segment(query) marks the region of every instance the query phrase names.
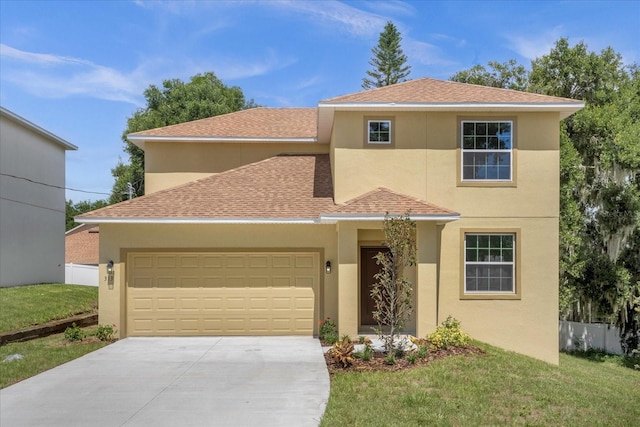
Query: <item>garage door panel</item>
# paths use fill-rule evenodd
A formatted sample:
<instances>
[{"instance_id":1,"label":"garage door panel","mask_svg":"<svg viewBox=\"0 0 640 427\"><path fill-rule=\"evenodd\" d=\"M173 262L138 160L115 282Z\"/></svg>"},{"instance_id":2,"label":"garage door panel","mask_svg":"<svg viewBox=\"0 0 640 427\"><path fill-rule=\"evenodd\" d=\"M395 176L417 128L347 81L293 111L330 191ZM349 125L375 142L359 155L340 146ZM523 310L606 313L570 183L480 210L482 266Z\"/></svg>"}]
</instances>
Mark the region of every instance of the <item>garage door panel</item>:
<instances>
[{"instance_id":1,"label":"garage door panel","mask_svg":"<svg viewBox=\"0 0 640 427\"><path fill-rule=\"evenodd\" d=\"M200 303L199 299L196 297L183 297L181 298L180 299L180 307L179 307L181 311L193 311L198 312L201 310Z\"/></svg>"},{"instance_id":2,"label":"garage door panel","mask_svg":"<svg viewBox=\"0 0 640 427\"><path fill-rule=\"evenodd\" d=\"M181 269L195 269L199 268L200 262L200 257L196 255L183 255L179 257L179 265Z\"/></svg>"},{"instance_id":3,"label":"garage door panel","mask_svg":"<svg viewBox=\"0 0 640 427\"><path fill-rule=\"evenodd\" d=\"M127 335L254 335L313 334L317 308L317 295L319 287L320 266L319 253L130 253L128 257L127 304Z\"/></svg>"},{"instance_id":4,"label":"garage door panel","mask_svg":"<svg viewBox=\"0 0 640 427\"><path fill-rule=\"evenodd\" d=\"M139 276L135 276L131 282L130 280L130 286L136 288L152 288L153 286L153 281L152 277Z\"/></svg>"},{"instance_id":5,"label":"garage door panel","mask_svg":"<svg viewBox=\"0 0 640 427\"><path fill-rule=\"evenodd\" d=\"M296 268L313 268L314 262L314 257L311 255L296 255L295 258L295 264Z\"/></svg>"},{"instance_id":6,"label":"garage door panel","mask_svg":"<svg viewBox=\"0 0 640 427\"><path fill-rule=\"evenodd\" d=\"M176 256L174 255L158 255L156 258L156 267L159 269L163 269L167 268L170 269L175 269L176 267Z\"/></svg>"},{"instance_id":7,"label":"garage door panel","mask_svg":"<svg viewBox=\"0 0 640 427\"><path fill-rule=\"evenodd\" d=\"M292 278L289 276L273 276L272 279L272 286L275 287L291 287L292 285Z\"/></svg>"}]
</instances>

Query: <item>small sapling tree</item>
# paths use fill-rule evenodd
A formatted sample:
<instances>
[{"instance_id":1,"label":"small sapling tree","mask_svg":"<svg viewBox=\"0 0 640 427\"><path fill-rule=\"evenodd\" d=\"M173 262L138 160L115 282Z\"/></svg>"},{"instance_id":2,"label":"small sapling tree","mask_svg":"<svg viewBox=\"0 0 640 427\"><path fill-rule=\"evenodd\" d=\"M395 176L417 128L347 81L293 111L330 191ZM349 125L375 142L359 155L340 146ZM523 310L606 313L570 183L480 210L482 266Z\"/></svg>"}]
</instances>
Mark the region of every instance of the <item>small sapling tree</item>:
<instances>
[{"instance_id":1,"label":"small sapling tree","mask_svg":"<svg viewBox=\"0 0 640 427\"><path fill-rule=\"evenodd\" d=\"M405 268L414 265L416 261L416 223L410 219L410 212L400 216L391 216L387 213L384 220L383 227L385 235L385 245L389 248L388 252L381 252L376 255L376 262L381 268L380 272L374 276L376 280L371 292L375 305L373 316L378 325L375 329L377 334L383 341L387 354L393 354L395 343L399 334L404 328L413 310L413 293L412 284L405 278L404 273Z\"/></svg>"}]
</instances>

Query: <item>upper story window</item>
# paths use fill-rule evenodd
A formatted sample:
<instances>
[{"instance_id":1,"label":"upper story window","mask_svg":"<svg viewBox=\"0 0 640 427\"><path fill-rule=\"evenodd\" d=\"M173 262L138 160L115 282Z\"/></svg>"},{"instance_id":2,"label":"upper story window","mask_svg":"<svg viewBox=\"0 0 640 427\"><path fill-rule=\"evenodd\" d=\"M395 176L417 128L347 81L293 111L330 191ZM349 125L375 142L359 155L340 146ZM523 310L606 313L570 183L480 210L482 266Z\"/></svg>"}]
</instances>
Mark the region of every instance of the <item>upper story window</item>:
<instances>
[{"instance_id":1,"label":"upper story window","mask_svg":"<svg viewBox=\"0 0 640 427\"><path fill-rule=\"evenodd\" d=\"M461 121L462 131L462 181L512 181L512 175L513 121Z\"/></svg>"},{"instance_id":2,"label":"upper story window","mask_svg":"<svg viewBox=\"0 0 640 427\"><path fill-rule=\"evenodd\" d=\"M391 127L391 120L368 120L368 138L367 142L370 144L391 144L391 134L392 136Z\"/></svg>"}]
</instances>

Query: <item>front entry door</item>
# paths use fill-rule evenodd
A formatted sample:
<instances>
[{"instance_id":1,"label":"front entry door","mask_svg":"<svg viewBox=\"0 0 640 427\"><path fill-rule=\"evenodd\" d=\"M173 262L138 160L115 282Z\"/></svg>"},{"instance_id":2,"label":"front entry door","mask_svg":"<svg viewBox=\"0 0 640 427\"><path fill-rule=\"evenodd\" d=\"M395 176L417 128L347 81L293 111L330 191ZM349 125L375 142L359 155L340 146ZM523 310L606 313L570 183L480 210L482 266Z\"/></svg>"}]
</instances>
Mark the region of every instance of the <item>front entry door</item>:
<instances>
[{"instance_id":1,"label":"front entry door","mask_svg":"<svg viewBox=\"0 0 640 427\"><path fill-rule=\"evenodd\" d=\"M375 256L380 252L387 252L390 250L385 247L361 247L360 262L360 281L361 285L360 294L360 323L364 326L368 326L377 325L372 313L375 309L375 304L371 296L371 291L376 281L374 277L380 270L380 266L376 264Z\"/></svg>"}]
</instances>

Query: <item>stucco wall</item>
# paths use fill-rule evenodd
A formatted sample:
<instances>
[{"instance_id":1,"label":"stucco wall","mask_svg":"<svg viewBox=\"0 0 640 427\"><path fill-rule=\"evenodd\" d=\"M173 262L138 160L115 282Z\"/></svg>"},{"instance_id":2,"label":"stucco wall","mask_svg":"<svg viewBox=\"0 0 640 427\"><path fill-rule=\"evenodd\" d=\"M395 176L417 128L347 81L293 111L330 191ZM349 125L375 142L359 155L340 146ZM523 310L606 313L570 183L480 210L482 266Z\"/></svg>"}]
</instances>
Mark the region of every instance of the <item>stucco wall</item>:
<instances>
[{"instance_id":1,"label":"stucco wall","mask_svg":"<svg viewBox=\"0 0 640 427\"><path fill-rule=\"evenodd\" d=\"M559 206L559 115L555 113L498 114L489 112L476 115L451 113L399 112L393 115L379 114L394 119L393 147L368 147L364 140L365 119L373 114L337 111L332 142L335 146L334 161L334 181L336 202L341 203L380 186L419 198L460 213L461 219L430 231L423 230L418 241L423 252L439 246L437 274L429 276L437 279L437 292L424 277L432 266L427 261L417 266L416 288L419 295L432 295L432 300L418 297L416 331L423 336L451 315L462 321L463 328L476 339L554 363L558 363L558 228ZM518 229L519 248L517 269L520 276L518 295L512 299L491 299L469 300L461 297L463 263L460 252L462 245L461 228L494 230ZM482 120L512 120L515 126L513 160L514 182L506 184L470 184L460 182L459 124L461 119ZM340 225L340 257L341 287L344 274L356 278L358 272L351 255L353 242L350 227ZM353 314L341 314L340 321L353 326ZM340 302L354 301L354 296L348 292L340 296Z\"/></svg>"},{"instance_id":2,"label":"stucco wall","mask_svg":"<svg viewBox=\"0 0 640 427\"><path fill-rule=\"evenodd\" d=\"M145 192L148 194L231 169L262 160L284 153L327 153L329 148L327 144L305 143L220 143L197 143L145 142Z\"/></svg>"},{"instance_id":3,"label":"stucco wall","mask_svg":"<svg viewBox=\"0 0 640 427\"><path fill-rule=\"evenodd\" d=\"M328 259L335 265L337 257L337 238L335 226L331 225L201 225L146 224L142 225L118 224L100 224L100 314L100 323L116 324L121 334L125 329L125 298L126 274L125 257L126 249L161 249L165 248L182 249L224 250L229 249L262 249L267 250L282 249L321 250L321 267ZM317 320L329 317L334 319L338 318L337 267L330 275L321 271L320 300L320 312ZM105 264L113 259L115 267L114 288L109 290L106 278Z\"/></svg>"},{"instance_id":4,"label":"stucco wall","mask_svg":"<svg viewBox=\"0 0 640 427\"><path fill-rule=\"evenodd\" d=\"M0 174L0 286L64 281L64 265L65 197L63 188L55 188ZM65 151L63 147L50 141L27 128L11 120L0 117L0 173L26 178L36 181L61 187L65 186Z\"/></svg>"}]
</instances>

